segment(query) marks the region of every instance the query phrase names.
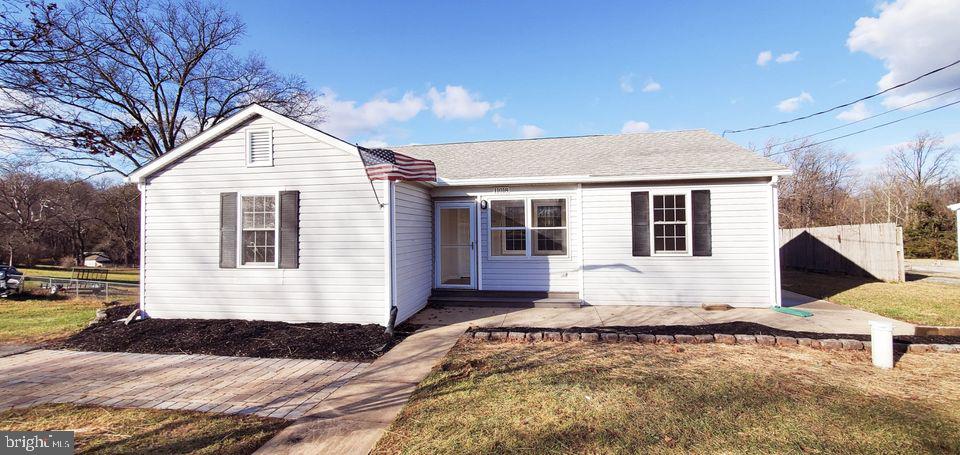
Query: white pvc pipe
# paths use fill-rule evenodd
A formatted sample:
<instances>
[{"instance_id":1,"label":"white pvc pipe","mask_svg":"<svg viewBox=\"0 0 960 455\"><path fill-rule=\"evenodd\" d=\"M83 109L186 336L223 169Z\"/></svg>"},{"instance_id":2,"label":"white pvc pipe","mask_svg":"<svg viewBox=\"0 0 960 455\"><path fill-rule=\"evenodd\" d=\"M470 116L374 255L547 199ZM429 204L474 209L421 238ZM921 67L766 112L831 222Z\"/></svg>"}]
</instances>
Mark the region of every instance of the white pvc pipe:
<instances>
[{"instance_id":1,"label":"white pvc pipe","mask_svg":"<svg viewBox=\"0 0 960 455\"><path fill-rule=\"evenodd\" d=\"M869 321L871 329L871 341L872 359L874 366L885 369L889 369L893 368L893 338L892 336L893 326L890 322L882 321Z\"/></svg>"}]
</instances>

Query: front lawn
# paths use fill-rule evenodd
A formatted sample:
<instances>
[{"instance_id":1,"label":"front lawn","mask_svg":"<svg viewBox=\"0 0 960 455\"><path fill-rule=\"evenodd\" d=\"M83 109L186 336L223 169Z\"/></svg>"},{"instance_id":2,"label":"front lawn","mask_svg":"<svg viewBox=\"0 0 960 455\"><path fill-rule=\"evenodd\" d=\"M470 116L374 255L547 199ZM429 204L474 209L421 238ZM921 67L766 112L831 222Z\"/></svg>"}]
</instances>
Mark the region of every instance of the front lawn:
<instances>
[{"instance_id":1,"label":"front lawn","mask_svg":"<svg viewBox=\"0 0 960 455\"><path fill-rule=\"evenodd\" d=\"M960 441L960 354L907 354L891 372L872 368L866 352L825 352L807 348L776 348L730 345L670 345L583 343L481 344L460 343L416 391L411 400L375 448L375 453L892 453L959 453Z\"/></svg>"},{"instance_id":2,"label":"front lawn","mask_svg":"<svg viewBox=\"0 0 960 455\"><path fill-rule=\"evenodd\" d=\"M71 268L48 266L39 266L35 268L16 267L16 268L27 276L32 277L73 278ZM108 270L108 277L107 281L114 282L135 284L139 283L139 269L119 268L115 269L109 268L104 270Z\"/></svg>"},{"instance_id":3,"label":"front lawn","mask_svg":"<svg viewBox=\"0 0 960 455\"><path fill-rule=\"evenodd\" d=\"M290 423L286 421L252 416L239 416L163 410L126 409L61 404L57 405L43 405L31 408L0 411L0 431L41 431L64 430L75 431L76 453L120 454L143 453L250 454Z\"/></svg>"},{"instance_id":4,"label":"front lawn","mask_svg":"<svg viewBox=\"0 0 960 455\"><path fill-rule=\"evenodd\" d=\"M24 294L0 300L0 343L35 343L63 337L81 331L95 316L96 309L104 306L102 301L80 298L54 298L47 296L32 296Z\"/></svg>"},{"instance_id":5,"label":"front lawn","mask_svg":"<svg viewBox=\"0 0 960 455\"><path fill-rule=\"evenodd\" d=\"M793 270L784 270L782 274L783 288L797 293L872 312L892 318L916 324L944 326L960 326L960 286L922 280L903 283L890 283L870 280L865 278L802 272Z\"/></svg>"}]
</instances>

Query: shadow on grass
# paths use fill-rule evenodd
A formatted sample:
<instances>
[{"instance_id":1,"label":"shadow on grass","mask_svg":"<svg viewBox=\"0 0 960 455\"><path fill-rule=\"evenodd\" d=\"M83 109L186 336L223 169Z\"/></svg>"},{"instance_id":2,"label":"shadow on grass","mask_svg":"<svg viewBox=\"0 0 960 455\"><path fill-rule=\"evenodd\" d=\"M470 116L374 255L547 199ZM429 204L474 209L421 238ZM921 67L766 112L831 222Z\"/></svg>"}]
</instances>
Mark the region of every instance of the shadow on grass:
<instances>
[{"instance_id":1,"label":"shadow on grass","mask_svg":"<svg viewBox=\"0 0 960 455\"><path fill-rule=\"evenodd\" d=\"M825 300L837 294L871 283L881 283L882 281L871 278L836 274L803 271L792 269L783 269L781 275L781 282L784 289L807 296Z\"/></svg>"}]
</instances>

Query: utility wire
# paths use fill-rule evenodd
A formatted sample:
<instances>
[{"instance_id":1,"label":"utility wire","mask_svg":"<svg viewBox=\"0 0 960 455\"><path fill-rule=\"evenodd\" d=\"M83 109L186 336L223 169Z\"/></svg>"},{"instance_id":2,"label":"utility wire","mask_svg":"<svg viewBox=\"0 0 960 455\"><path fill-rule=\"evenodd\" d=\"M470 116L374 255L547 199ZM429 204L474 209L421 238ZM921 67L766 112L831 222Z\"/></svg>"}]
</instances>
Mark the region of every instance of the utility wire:
<instances>
[{"instance_id":1,"label":"utility wire","mask_svg":"<svg viewBox=\"0 0 960 455\"><path fill-rule=\"evenodd\" d=\"M958 87L923 99L918 101L901 106L873 115L866 117L862 119L850 122L831 128L823 130L810 134L771 145L770 147L776 147L820 135L821 134L843 128L875 118L925 102L960 90L960 87Z\"/></svg>"},{"instance_id":2,"label":"utility wire","mask_svg":"<svg viewBox=\"0 0 960 455\"><path fill-rule=\"evenodd\" d=\"M896 89L907 85L926 77L954 66L960 64L960 59L949 64L935 69L909 80L868 96L821 111L787 120L764 125L736 130L725 130L722 135L758 130L795 122L834 111L843 108L848 107L859 102L874 98Z\"/></svg>"},{"instance_id":3,"label":"utility wire","mask_svg":"<svg viewBox=\"0 0 960 455\"><path fill-rule=\"evenodd\" d=\"M958 100L953 102L934 108L888 122L832 138L790 149L784 150L766 155L764 156L773 156L791 152L805 148L811 147L858 134L873 130L896 123L929 113L955 105L960 104L960 100Z\"/></svg>"}]
</instances>

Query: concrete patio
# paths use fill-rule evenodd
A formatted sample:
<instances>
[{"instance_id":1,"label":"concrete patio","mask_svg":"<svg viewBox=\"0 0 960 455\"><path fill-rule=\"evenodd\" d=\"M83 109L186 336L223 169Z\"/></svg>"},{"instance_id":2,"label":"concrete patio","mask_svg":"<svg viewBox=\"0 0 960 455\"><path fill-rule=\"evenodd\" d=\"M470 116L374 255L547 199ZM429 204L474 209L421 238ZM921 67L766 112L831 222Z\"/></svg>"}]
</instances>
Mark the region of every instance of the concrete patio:
<instances>
[{"instance_id":1,"label":"concrete patio","mask_svg":"<svg viewBox=\"0 0 960 455\"><path fill-rule=\"evenodd\" d=\"M886 321L894 324L894 335L914 335L914 325L867 312L804 296L783 290L783 306L811 311L815 316L806 318L779 313L768 308L748 309L741 308L722 311L708 311L698 307L620 306L587 306L575 309L555 308L505 308L463 307L429 308L423 310L411 319L412 323L426 325L466 324L481 327L535 327L552 328L637 326L652 325L697 325L740 321L757 323L784 330L830 333L868 334L870 320Z\"/></svg>"}]
</instances>

